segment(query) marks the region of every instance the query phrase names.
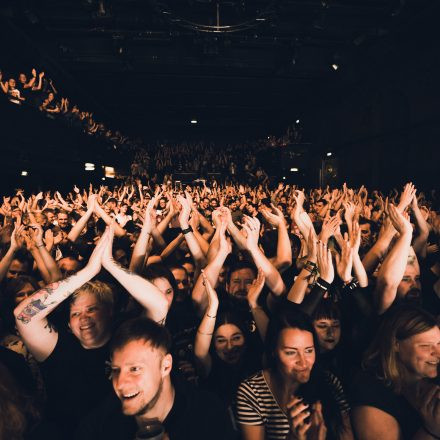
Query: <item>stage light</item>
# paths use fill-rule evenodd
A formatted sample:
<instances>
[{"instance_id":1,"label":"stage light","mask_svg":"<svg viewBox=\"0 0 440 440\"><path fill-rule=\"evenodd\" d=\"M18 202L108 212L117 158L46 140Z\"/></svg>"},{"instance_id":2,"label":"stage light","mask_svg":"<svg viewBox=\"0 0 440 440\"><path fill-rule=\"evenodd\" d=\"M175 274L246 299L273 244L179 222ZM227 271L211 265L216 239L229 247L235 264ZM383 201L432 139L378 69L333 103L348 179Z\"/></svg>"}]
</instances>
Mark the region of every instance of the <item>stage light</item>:
<instances>
[{"instance_id":1,"label":"stage light","mask_svg":"<svg viewBox=\"0 0 440 440\"><path fill-rule=\"evenodd\" d=\"M109 166L105 166L104 169L105 173L105 177L110 178L115 178L115 172L114 167Z\"/></svg>"},{"instance_id":2,"label":"stage light","mask_svg":"<svg viewBox=\"0 0 440 440\"><path fill-rule=\"evenodd\" d=\"M191 124L196 124L199 122L195 119L193 119L189 122L191 122Z\"/></svg>"},{"instance_id":3,"label":"stage light","mask_svg":"<svg viewBox=\"0 0 440 440\"><path fill-rule=\"evenodd\" d=\"M327 156L328 157L332 156L332 152L329 152L326 154Z\"/></svg>"},{"instance_id":4,"label":"stage light","mask_svg":"<svg viewBox=\"0 0 440 440\"><path fill-rule=\"evenodd\" d=\"M292 172L297 172L300 170L298 168L294 167L289 170Z\"/></svg>"},{"instance_id":5,"label":"stage light","mask_svg":"<svg viewBox=\"0 0 440 440\"><path fill-rule=\"evenodd\" d=\"M300 121L298 118L295 122L297 123L295 124L299 124L300 122Z\"/></svg>"},{"instance_id":6,"label":"stage light","mask_svg":"<svg viewBox=\"0 0 440 440\"><path fill-rule=\"evenodd\" d=\"M335 63L334 63L330 66L336 71L337 69L338 71L339 65Z\"/></svg>"},{"instance_id":7,"label":"stage light","mask_svg":"<svg viewBox=\"0 0 440 440\"><path fill-rule=\"evenodd\" d=\"M21 176L27 176L28 175L28 171L24 170L22 171L21 172Z\"/></svg>"},{"instance_id":8,"label":"stage light","mask_svg":"<svg viewBox=\"0 0 440 440\"><path fill-rule=\"evenodd\" d=\"M85 163L85 170L87 171L91 171L95 170L95 164L91 163Z\"/></svg>"},{"instance_id":9,"label":"stage light","mask_svg":"<svg viewBox=\"0 0 440 440\"><path fill-rule=\"evenodd\" d=\"M102 177L101 180L105 181L107 179L104 177Z\"/></svg>"},{"instance_id":10,"label":"stage light","mask_svg":"<svg viewBox=\"0 0 440 440\"><path fill-rule=\"evenodd\" d=\"M281 178L284 180L287 178L284 176Z\"/></svg>"}]
</instances>

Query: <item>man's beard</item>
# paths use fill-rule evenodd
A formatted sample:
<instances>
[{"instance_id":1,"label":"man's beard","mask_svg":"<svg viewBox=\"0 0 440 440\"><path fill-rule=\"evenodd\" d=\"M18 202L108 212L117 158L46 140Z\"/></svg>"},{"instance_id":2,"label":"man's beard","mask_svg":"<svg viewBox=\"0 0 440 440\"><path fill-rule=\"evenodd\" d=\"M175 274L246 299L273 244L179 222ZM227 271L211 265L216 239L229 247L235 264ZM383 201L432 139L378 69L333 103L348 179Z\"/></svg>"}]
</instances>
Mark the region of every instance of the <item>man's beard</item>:
<instances>
[{"instance_id":1,"label":"man's beard","mask_svg":"<svg viewBox=\"0 0 440 440\"><path fill-rule=\"evenodd\" d=\"M163 389L163 379L162 377L158 388L158 389L156 393L149 402L142 407L135 415L136 416L141 416L145 414L154 408L160 397Z\"/></svg>"}]
</instances>

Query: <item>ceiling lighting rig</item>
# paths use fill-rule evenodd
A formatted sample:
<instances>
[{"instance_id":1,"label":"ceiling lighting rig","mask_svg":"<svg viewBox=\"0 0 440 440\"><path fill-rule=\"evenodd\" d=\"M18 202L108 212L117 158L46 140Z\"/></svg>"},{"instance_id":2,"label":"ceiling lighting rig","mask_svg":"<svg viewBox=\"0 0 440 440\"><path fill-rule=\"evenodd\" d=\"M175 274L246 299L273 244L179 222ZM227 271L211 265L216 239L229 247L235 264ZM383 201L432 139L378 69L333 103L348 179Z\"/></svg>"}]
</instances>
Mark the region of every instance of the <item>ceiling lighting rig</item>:
<instances>
[{"instance_id":1,"label":"ceiling lighting rig","mask_svg":"<svg viewBox=\"0 0 440 440\"><path fill-rule=\"evenodd\" d=\"M163 18L173 24L189 29L200 32L211 33L229 33L238 32L258 27L271 20L275 15L275 8L276 0L257 1L253 0L150 0L156 10L162 14Z\"/></svg>"}]
</instances>

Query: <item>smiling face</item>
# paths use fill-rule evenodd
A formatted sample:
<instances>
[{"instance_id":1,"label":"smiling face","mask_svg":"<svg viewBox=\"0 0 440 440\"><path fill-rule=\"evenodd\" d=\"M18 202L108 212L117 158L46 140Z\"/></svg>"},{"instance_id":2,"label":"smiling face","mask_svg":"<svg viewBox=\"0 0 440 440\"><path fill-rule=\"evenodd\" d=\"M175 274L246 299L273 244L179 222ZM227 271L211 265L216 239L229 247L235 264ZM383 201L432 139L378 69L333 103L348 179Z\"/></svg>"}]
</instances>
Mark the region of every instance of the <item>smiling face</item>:
<instances>
[{"instance_id":1,"label":"smiling face","mask_svg":"<svg viewBox=\"0 0 440 440\"><path fill-rule=\"evenodd\" d=\"M404 275L401 281L398 286L397 291L397 298L401 299L410 300L419 300L421 294L420 271L418 264L407 264Z\"/></svg>"},{"instance_id":2,"label":"smiling face","mask_svg":"<svg viewBox=\"0 0 440 440\"><path fill-rule=\"evenodd\" d=\"M114 351L112 358L112 382L114 390L121 402L124 415L131 416L139 416L143 415L154 408L161 395L164 381L170 373L172 365L172 358L170 354L165 354L162 349L152 347L150 343L143 340L135 340L126 344L121 349Z\"/></svg>"},{"instance_id":3,"label":"smiling face","mask_svg":"<svg viewBox=\"0 0 440 440\"><path fill-rule=\"evenodd\" d=\"M223 361L229 364L236 364L240 362L245 349L245 339L241 330L235 324L224 324L218 327L214 335L214 348L219 358Z\"/></svg>"},{"instance_id":4,"label":"smiling face","mask_svg":"<svg viewBox=\"0 0 440 440\"><path fill-rule=\"evenodd\" d=\"M82 346L87 349L101 347L109 340L111 333L111 315L112 317L111 307L98 301L95 294L85 291L79 294L74 300L70 307L70 311L69 326L72 332L79 340Z\"/></svg>"},{"instance_id":5,"label":"smiling face","mask_svg":"<svg viewBox=\"0 0 440 440\"><path fill-rule=\"evenodd\" d=\"M237 299L246 300L248 291L250 286L255 278L255 274L253 270L249 268L241 268L243 269L236 270L231 273L230 280L228 284L226 285L228 293Z\"/></svg>"},{"instance_id":6,"label":"smiling face","mask_svg":"<svg viewBox=\"0 0 440 440\"><path fill-rule=\"evenodd\" d=\"M440 331L439 327L434 327L429 330L410 337L397 343L398 358L415 379L432 378L437 377L440 358Z\"/></svg>"},{"instance_id":7,"label":"smiling face","mask_svg":"<svg viewBox=\"0 0 440 440\"><path fill-rule=\"evenodd\" d=\"M317 335L320 348L323 352L331 351L336 347L340 340L341 334L340 321L335 319L319 318L321 319L314 320L313 323Z\"/></svg>"},{"instance_id":8,"label":"smiling face","mask_svg":"<svg viewBox=\"0 0 440 440\"><path fill-rule=\"evenodd\" d=\"M295 328L288 328L282 330L279 336L277 346L275 352L279 371L284 378L289 381L302 384L309 382L311 371L315 362L315 350L313 336L311 332Z\"/></svg>"}]
</instances>

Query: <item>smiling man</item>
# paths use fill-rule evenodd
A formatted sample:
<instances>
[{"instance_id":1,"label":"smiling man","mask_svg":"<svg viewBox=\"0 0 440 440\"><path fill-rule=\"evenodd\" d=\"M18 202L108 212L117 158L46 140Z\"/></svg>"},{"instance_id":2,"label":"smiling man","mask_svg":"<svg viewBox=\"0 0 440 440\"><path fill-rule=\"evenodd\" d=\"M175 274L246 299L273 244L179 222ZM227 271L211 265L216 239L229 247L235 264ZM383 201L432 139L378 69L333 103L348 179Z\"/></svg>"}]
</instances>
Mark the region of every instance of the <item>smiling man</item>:
<instances>
[{"instance_id":1,"label":"smiling man","mask_svg":"<svg viewBox=\"0 0 440 440\"><path fill-rule=\"evenodd\" d=\"M173 362L170 352L172 340L168 330L148 318L137 318L125 322L118 329L111 343L111 376L113 388L117 398L109 399L85 419L75 438L83 440L91 439L96 440L131 440L135 438L149 438L144 436L146 432L151 432L152 427L162 433L163 439L182 440L197 439L224 440L232 438L231 422L225 409L217 398L209 393L198 390L177 376L171 374Z\"/></svg>"}]
</instances>

